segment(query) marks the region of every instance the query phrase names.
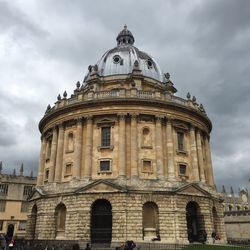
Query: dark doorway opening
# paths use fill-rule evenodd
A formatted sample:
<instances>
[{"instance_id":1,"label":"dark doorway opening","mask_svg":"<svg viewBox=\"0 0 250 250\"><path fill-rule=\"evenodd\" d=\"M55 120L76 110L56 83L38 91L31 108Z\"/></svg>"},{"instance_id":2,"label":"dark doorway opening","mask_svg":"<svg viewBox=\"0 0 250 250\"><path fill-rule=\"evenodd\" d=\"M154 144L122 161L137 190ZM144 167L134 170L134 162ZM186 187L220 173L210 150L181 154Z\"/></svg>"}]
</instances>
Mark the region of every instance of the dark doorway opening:
<instances>
[{"instance_id":1,"label":"dark doorway opening","mask_svg":"<svg viewBox=\"0 0 250 250\"><path fill-rule=\"evenodd\" d=\"M92 206L91 221L91 242L94 243L111 243L112 235L112 208L110 202L104 199L100 199L100 200L95 201Z\"/></svg>"},{"instance_id":2,"label":"dark doorway opening","mask_svg":"<svg viewBox=\"0 0 250 250\"><path fill-rule=\"evenodd\" d=\"M193 202L189 202L186 207L186 212L187 230L188 238L189 242L202 242L204 241L204 237L203 233L205 228L204 227L204 219L200 212L200 208L198 204L197 203L192 201Z\"/></svg>"},{"instance_id":3,"label":"dark doorway opening","mask_svg":"<svg viewBox=\"0 0 250 250\"><path fill-rule=\"evenodd\" d=\"M9 224L7 228L7 235L6 233L7 237L7 240L10 241L14 234L14 225L13 224Z\"/></svg>"}]
</instances>

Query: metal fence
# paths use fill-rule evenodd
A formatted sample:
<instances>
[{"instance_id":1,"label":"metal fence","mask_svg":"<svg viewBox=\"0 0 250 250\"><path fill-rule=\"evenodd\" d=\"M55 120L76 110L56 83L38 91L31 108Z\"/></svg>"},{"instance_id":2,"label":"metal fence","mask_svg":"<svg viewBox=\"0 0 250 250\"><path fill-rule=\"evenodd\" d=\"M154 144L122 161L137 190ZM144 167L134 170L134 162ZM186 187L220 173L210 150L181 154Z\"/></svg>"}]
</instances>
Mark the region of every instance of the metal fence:
<instances>
[{"instance_id":1,"label":"metal fence","mask_svg":"<svg viewBox=\"0 0 250 250\"><path fill-rule=\"evenodd\" d=\"M196 244L182 245L178 244L174 244L152 243L142 243L138 244L134 250L250 250L250 241L241 242L249 245L231 245L233 244L222 245ZM74 244L79 244L81 250L85 249L86 245L86 242L71 241L67 241L63 240L62 241L56 240L58 241L40 240L31 241L23 240L16 240L14 250L72 250ZM124 250L120 247L111 247L107 245L103 245L99 244L100 245L92 245L90 250Z\"/></svg>"}]
</instances>

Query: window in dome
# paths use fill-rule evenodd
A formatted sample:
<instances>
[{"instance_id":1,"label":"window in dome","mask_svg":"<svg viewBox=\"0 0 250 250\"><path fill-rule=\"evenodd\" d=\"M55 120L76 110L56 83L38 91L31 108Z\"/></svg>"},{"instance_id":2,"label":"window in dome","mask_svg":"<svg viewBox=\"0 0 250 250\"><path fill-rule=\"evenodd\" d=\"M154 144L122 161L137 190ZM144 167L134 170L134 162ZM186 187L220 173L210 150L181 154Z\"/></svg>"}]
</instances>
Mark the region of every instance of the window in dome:
<instances>
[{"instance_id":1,"label":"window in dome","mask_svg":"<svg viewBox=\"0 0 250 250\"><path fill-rule=\"evenodd\" d=\"M115 55L113 58L113 62L116 64L120 63L121 59L122 58L118 55Z\"/></svg>"},{"instance_id":2,"label":"window in dome","mask_svg":"<svg viewBox=\"0 0 250 250\"><path fill-rule=\"evenodd\" d=\"M147 62L147 64L148 68L152 68L153 66L152 60L148 59Z\"/></svg>"}]
</instances>

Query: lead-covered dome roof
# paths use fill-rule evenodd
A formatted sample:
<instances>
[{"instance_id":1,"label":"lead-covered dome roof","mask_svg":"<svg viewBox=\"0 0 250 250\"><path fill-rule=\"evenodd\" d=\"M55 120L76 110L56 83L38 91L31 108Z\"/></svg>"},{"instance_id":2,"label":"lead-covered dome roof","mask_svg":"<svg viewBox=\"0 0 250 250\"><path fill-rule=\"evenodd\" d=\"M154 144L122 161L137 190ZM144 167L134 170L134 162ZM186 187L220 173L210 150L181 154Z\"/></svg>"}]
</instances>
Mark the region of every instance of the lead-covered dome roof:
<instances>
[{"instance_id":1,"label":"lead-covered dome roof","mask_svg":"<svg viewBox=\"0 0 250 250\"><path fill-rule=\"evenodd\" d=\"M99 76L104 76L127 75L132 73L135 62L138 63L138 67L141 71L142 75L156 80L161 82L165 82L165 78L158 64L155 59L146 53L141 51L133 45L135 40L133 34L128 30L126 24L123 30L119 33L116 39L118 45L114 48L105 52L97 64L97 68L98 68L97 72Z\"/></svg>"}]
</instances>

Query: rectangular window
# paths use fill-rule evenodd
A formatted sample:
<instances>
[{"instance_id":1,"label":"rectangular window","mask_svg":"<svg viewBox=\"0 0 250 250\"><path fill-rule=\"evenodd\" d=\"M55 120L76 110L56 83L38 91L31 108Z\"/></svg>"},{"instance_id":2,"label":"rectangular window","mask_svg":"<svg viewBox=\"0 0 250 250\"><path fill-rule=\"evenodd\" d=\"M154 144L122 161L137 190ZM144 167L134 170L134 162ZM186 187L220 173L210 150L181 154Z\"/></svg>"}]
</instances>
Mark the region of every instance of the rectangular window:
<instances>
[{"instance_id":1,"label":"rectangular window","mask_svg":"<svg viewBox=\"0 0 250 250\"><path fill-rule=\"evenodd\" d=\"M29 196L31 194L33 187L34 186L29 186L31 185L27 186L24 186L23 195L25 197Z\"/></svg>"},{"instance_id":2,"label":"rectangular window","mask_svg":"<svg viewBox=\"0 0 250 250\"><path fill-rule=\"evenodd\" d=\"M47 140L46 145L46 160L49 160L51 155L52 140L52 137L51 137Z\"/></svg>"},{"instance_id":3,"label":"rectangular window","mask_svg":"<svg viewBox=\"0 0 250 250\"><path fill-rule=\"evenodd\" d=\"M111 169L110 165L111 165L109 160L104 160L106 161L100 161L100 171L103 172L107 172L111 171Z\"/></svg>"},{"instance_id":4,"label":"rectangular window","mask_svg":"<svg viewBox=\"0 0 250 250\"><path fill-rule=\"evenodd\" d=\"M6 196L8 193L8 184L0 184L0 195L2 195Z\"/></svg>"},{"instance_id":5,"label":"rectangular window","mask_svg":"<svg viewBox=\"0 0 250 250\"><path fill-rule=\"evenodd\" d=\"M107 147L111 145L111 128L109 127L102 127L101 130L101 146L103 147Z\"/></svg>"},{"instance_id":6,"label":"rectangular window","mask_svg":"<svg viewBox=\"0 0 250 250\"><path fill-rule=\"evenodd\" d=\"M19 223L18 230L21 231L25 231L26 230L26 226L27 222L25 221L19 221Z\"/></svg>"},{"instance_id":7,"label":"rectangular window","mask_svg":"<svg viewBox=\"0 0 250 250\"><path fill-rule=\"evenodd\" d=\"M5 212L6 205L6 201L4 200L0 200L0 212Z\"/></svg>"},{"instance_id":8,"label":"rectangular window","mask_svg":"<svg viewBox=\"0 0 250 250\"><path fill-rule=\"evenodd\" d=\"M44 181L48 181L49 175L49 169L46 169L45 172L45 176Z\"/></svg>"},{"instance_id":9,"label":"rectangular window","mask_svg":"<svg viewBox=\"0 0 250 250\"><path fill-rule=\"evenodd\" d=\"M183 176L186 176L187 174L186 168L187 168L185 164L179 164L179 174Z\"/></svg>"},{"instance_id":10,"label":"rectangular window","mask_svg":"<svg viewBox=\"0 0 250 250\"><path fill-rule=\"evenodd\" d=\"M5 221L0 221L0 231L4 230L3 229L3 222Z\"/></svg>"},{"instance_id":11,"label":"rectangular window","mask_svg":"<svg viewBox=\"0 0 250 250\"><path fill-rule=\"evenodd\" d=\"M184 145L184 133L182 132L177 132L177 136L178 148L179 151L184 151L185 150Z\"/></svg>"},{"instance_id":12,"label":"rectangular window","mask_svg":"<svg viewBox=\"0 0 250 250\"><path fill-rule=\"evenodd\" d=\"M67 176L72 175L72 163L67 163L65 166L65 171L64 175Z\"/></svg>"},{"instance_id":13,"label":"rectangular window","mask_svg":"<svg viewBox=\"0 0 250 250\"><path fill-rule=\"evenodd\" d=\"M25 213L28 212L28 205L29 203L25 201L22 201L21 208L21 212Z\"/></svg>"},{"instance_id":14,"label":"rectangular window","mask_svg":"<svg viewBox=\"0 0 250 250\"><path fill-rule=\"evenodd\" d=\"M142 172L147 173L151 173L152 171L152 164L151 160L143 160L142 163Z\"/></svg>"}]
</instances>

